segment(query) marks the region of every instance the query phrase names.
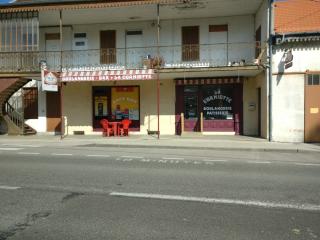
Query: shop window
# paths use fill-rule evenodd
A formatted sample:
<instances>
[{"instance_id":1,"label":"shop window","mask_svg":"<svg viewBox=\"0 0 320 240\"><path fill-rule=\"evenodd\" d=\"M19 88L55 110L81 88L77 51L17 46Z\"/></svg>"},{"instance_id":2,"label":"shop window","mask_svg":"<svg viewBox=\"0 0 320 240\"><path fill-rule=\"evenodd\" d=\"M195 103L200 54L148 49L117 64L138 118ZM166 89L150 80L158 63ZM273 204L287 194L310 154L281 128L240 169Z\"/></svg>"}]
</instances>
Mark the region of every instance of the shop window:
<instances>
[{"instance_id":1,"label":"shop window","mask_svg":"<svg viewBox=\"0 0 320 240\"><path fill-rule=\"evenodd\" d=\"M203 89L202 95L203 109L203 115L205 120L212 120L216 119L223 120L232 120L233 118L232 95L233 91L232 86L219 86L211 85L213 86L208 86L204 88Z\"/></svg>"},{"instance_id":2,"label":"shop window","mask_svg":"<svg viewBox=\"0 0 320 240\"><path fill-rule=\"evenodd\" d=\"M184 88L184 92L187 93L197 93L198 91L198 86L185 86Z\"/></svg>"},{"instance_id":3,"label":"shop window","mask_svg":"<svg viewBox=\"0 0 320 240\"><path fill-rule=\"evenodd\" d=\"M310 85L320 85L320 74L308 74L307 77L307 84Z\"/></svg>"},{"instance_id":4,"label":"shop window","mask_svg":"<svg viewBox=\"0 0 320 240\"><path fill-rule=\"evenodd\" d=\"M137 87L133 87L129 86L131 87L112 87L111 92L112 103L111 105L112 115L112 119L119 120L125 119L129 119L135 121L140 119L139 116L140 116L139 111L139 88Z\"/></svg>"}]
</instances>

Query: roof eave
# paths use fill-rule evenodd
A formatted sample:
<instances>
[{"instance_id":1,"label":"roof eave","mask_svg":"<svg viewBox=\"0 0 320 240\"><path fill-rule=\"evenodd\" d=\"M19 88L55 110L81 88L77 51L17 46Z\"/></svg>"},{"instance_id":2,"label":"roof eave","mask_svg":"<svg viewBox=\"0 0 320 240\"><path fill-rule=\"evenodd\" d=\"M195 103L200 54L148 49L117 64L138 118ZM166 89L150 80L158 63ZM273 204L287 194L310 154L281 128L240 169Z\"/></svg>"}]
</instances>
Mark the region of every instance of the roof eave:
<instances>
[{"instance_id":1,"label":"roof eave","mask_svg":"<svg viewBox=\"0 0 320 240\"><path fill-rule=\"evenodd\" d=\"M1 7L0 13L19 12L28 11L37 11L60 10L67 10L88 9L101 8L118 7L135 6L139 5L158 4L171 4L178 3L184 0L136 0L138 1L132 0L116 0L109 2L96 1L94 2L90 1L82 2L84 1L78 2L54 3L40 4L17 6L18 5L13 6Z\"/></svg>"}]
</instances>

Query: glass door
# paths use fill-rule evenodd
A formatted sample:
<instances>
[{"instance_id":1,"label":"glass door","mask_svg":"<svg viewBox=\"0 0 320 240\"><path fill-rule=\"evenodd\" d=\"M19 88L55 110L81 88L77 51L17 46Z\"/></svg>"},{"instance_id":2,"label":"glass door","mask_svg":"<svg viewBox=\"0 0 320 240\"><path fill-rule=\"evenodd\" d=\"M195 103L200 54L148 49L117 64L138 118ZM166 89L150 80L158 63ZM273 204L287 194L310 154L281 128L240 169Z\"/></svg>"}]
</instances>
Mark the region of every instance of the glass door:
<instances>
[{"instance_id":1,"label":"glass door","mask_svg":"<svg viewBox=\"0 0 320 240\"><path fill-rule=\"evenodd\" d=\"M93 113L92 111L93 117L93 128L96 129L100 129L101 127L100 120L105 119L111 120L110 119L110 89L106 87L93 87L92 90L92 105Z\"/></svg>"},{"instance_id":2,"label":"glass door","mask_svg":"<svg viewBox=\"0 0 320 240\"><path fill-rule=\"evenodd\" d=\"M198 100L198 86L185 86L184 91L184 114L185 122L184 120L185 125L184 127L185 131L199 131L199 110L198 105L199 107Z\"/></svg>"}]
</instances>

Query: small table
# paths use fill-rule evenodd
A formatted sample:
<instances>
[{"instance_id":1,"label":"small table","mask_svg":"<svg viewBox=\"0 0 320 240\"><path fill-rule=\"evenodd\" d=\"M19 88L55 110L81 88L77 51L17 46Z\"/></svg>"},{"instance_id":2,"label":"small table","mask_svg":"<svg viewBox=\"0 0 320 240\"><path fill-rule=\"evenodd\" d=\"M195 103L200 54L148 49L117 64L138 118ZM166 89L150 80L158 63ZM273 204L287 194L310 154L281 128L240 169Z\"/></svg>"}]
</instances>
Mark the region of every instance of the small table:
<instances>
[{"instance_id":1,"label":"small table","mask_svg":"<svg viewBox=\"0 0 320 240\"><path fill-rule=\"evenodd\" d=\"M119 135L118 134L118 127L121 123L122 122L112 121L114 122L109 122L109 123L112 127L114 135L115 136Z\"/></svg>"}]
</instances>

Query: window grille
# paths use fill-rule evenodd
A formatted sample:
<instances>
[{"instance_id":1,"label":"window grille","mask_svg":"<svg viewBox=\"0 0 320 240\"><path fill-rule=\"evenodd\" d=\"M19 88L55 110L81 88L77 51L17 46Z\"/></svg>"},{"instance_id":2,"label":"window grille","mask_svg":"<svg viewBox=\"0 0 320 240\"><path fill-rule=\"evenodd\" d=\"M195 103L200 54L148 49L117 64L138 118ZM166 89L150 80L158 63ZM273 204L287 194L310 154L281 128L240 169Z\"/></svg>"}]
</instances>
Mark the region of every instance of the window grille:
<instances>
[{"instance_id":1,"label":"window grille","mask_svg":"<svg viewBox=\"0 0 320 240\"><path fill-rule=\"evenodd\" d=\"M39 17L38 12L21 12L17 13L6 13L0 14L0 52L16 52L33 51L37 51L39 47Z\"/></svg>"}]
</instances>

